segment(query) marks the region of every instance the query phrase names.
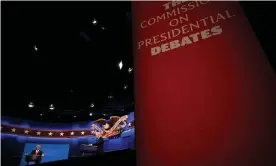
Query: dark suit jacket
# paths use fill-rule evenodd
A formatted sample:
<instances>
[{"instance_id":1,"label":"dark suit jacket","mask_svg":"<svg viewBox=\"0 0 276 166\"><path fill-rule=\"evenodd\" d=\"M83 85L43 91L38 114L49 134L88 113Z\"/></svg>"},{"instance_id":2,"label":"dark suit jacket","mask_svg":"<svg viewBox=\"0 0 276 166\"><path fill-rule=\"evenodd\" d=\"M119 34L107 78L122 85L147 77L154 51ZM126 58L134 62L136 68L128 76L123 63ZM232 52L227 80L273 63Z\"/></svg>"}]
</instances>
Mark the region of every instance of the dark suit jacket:
<instances>
[{"instance_id":1,"label":"dark suit jacket","mask_svg":"<svg viewBox=\"0 0 276 166\"><path fill-rule=\"evenodd\" d=\"M37 155L41 156L43 153L43 151L39 150L37 154ZM36 150L34 150L31 152L31 156L32 155L36 154Z\"/></svg>"},{"instance_id":2,"label":"dark suit jacket","mask_svg":"<svg viewBox=\"0 0 276 166\"><path fill-rule=\"evenodd\" d=\"M39 150L37 154L39 156L37 160L40 161L41 161L42 157L43 151ZM36 150L33 150L31 153L31 155L35 155L36 154Z\"/></svg>"},{"instance_id":3,"label":"dark suit jacket","mask_svg":"<svg viewBox=\"0 0 276 166\"><path fill-rule=\"evenodd\" d=\"M29 154L31 155L27 155L25 159L27 162L32 161L34 161L34 158L32 156L36 154L36 150L34 150ZM43 152L40 150L39 150L37 154L38 155L35 160L36 162L40 163L40 160L41 162Z\"/></svg>"}]
</instances>

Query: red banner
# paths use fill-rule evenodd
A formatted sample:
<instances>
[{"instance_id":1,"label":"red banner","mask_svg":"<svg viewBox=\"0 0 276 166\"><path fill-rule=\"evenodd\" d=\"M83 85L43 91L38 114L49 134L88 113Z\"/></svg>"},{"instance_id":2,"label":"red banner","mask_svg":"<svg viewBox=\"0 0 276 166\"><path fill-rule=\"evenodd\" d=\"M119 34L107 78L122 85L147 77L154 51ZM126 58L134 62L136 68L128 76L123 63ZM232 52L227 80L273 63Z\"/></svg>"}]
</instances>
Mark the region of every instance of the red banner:
<instances>
[{"instance_id":1,"label":"red banner","mask_svg":"<svg viewBox=\"0 0 276 166\"><path fill-rule=\"evenodd\" d=\"M137 157L138 166L222 166L269 165L273 163L274 139L275 131L271 124L276 117L272 115L276 108L276 92L275 88L276 82L275 76L249 23L237 2L189 1L176 1L172 2L132 2L135 67L136 119Z\"/></svg>"}]
</instances>

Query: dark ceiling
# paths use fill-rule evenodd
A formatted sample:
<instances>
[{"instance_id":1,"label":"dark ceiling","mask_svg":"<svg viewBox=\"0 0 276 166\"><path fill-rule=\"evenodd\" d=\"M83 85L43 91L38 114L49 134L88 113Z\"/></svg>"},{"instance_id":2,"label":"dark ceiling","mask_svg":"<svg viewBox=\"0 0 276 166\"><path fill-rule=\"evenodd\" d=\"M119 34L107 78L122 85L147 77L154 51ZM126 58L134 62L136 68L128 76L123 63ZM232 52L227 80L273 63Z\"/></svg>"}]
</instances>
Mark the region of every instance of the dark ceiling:
<instances>
[{"instance_id":1,"label":"dark ceiling","mask_svg":"<svg viewBox=\"0 0 276 166\"><path fill-rule=\"evenodd\" d=\"M28 119L63 122L90 120L102 117L106 114L113 115L121 115L134 110L133 103L133 74L128 74L128 68L133 66L131 30L131 2L2 2L2 102L2 115L20 117ZM274 70L276 66L275 56L276 52L274 41L276 37L274 21L275 15L275 2L241 2L242 6ZM121 59L124 65L122 70L119 70L117 64ZM55 110L49 111L49 104L54 104ZM34 108L27 108L30 102L34 103ZM93 25L93 19L98 21L97 26ZM90 107L91 103L95 103L95 107ZM129 88L124 89L126 83ZM90 112L95 114L89 117ZM38 50L33 49L36 45ZM112 99L107 98L112 95Z\"/></svg>"},{"instance_id":2,"label":"dark ceiling","mask_svg":"<svg viewBox=\"0 0 276 166\"><path fill-rule=\"evenodd\" d=\"M103 113L111 115L118 115L133 111L133 74L129 74L128 68L133 66L133 62L131 46L131 37L130 2L27 2L6 2L2 4L2 32L3 36L2 55L3 62L2 67L3 88L2 115L22 117L26 119L36 119L49 121L71 121L75 119L76 121L92 119L102 117ZM122 70L119 70L117 63L122 60L124 66ZM49 111L49 104L54 104L55 110ZM27 104L34 102L34 107L30 109ZM92 23L94 19L98 20L96 26ZM94 116L90 117L89 112L94 112ZM95 107L91 108L90 103L94 103ZM129 87L124 89L125 84ZM112 95L112 99L107 98ZM38 48L37 52L34 47Z\"/></svg>"}]
</instances>

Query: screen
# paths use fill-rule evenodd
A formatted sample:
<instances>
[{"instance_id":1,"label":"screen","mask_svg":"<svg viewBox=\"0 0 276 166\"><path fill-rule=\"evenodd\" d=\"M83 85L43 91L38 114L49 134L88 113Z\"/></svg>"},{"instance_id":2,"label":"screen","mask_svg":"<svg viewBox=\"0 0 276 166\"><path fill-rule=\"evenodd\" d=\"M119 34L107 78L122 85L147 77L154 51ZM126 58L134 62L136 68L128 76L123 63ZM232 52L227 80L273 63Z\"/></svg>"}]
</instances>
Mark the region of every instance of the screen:
<instances>
[{"instance_id":1,"label":"screen","mask_svg":"<svg viewBox=\"0 0 276 166\"><path fill-rule=\"evenodd\" d=\"M60 160L64 160L68 159L70 145L69 144L39 144L39 145L41 145L41 150L44 154L45 156L42 158L41 163L49 162L54 161ZM38 145L37 143L26 143L25 146L24 151L22 155L21 164L20 164L21 166L26 165L25 158L25 154L30 154L36 147ZM35 163L33 162L28 163L31 165Z\"/></svg>"}]
</instances>

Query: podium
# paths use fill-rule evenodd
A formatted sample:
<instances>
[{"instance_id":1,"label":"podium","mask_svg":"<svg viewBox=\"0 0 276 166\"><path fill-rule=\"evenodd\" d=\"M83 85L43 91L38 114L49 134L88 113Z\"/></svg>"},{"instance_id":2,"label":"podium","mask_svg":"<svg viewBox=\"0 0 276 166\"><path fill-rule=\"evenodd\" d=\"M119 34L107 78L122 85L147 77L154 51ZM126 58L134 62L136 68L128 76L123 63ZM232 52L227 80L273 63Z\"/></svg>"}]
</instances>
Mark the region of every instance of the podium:
<instances>
[{"instance_id":1,"label":"podium","mask_svg":"<svg viewBox=\"0 0 276 166\"><path fill-rule=\"evenodd\" d=\"M80 146L80 151L82 154L82 156L84 156L88 154L92 155L96 154L98 150L98 146L94 146L83 144Z\"/></svg>"},{"instance_id":2,"label":"podium","mask_svg":"<svg viewBox=\"0 0 276 166\"><path fill-rule=\"evenodd\" d=\"M26 155L25 158L25 160L27 163L32 162L36 162L41 160L41 156L39 155Z\"/></svg>"}]
</instances>

